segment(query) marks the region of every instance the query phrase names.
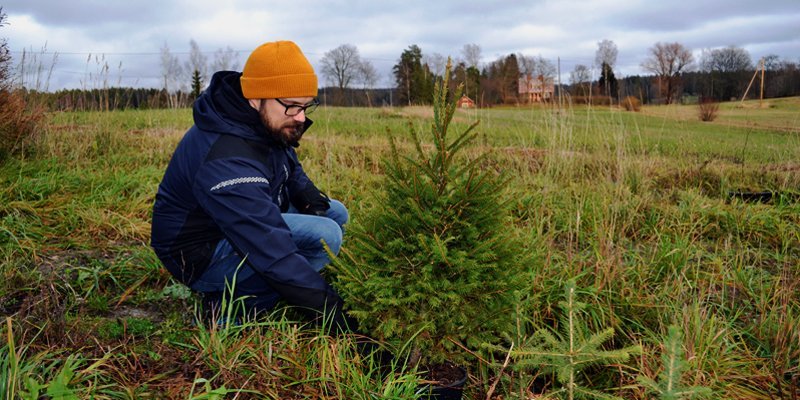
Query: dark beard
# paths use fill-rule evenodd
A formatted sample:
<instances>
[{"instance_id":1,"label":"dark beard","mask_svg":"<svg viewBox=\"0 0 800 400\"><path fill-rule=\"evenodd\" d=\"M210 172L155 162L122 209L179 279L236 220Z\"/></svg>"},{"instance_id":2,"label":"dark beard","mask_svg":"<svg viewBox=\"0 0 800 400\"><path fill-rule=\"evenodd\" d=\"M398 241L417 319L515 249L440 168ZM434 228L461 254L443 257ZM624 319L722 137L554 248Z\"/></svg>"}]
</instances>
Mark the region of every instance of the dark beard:
<instances>
[{"instance_id":1,"label":"dark beard","mask_svg":"<svg viewBox=\"0 0 800 400\"><path fill-rule=\"evenodd\" d=\"M275 140L285 146L298 147L305 129L305 123L299 122L294 122L275 129L273 128L271 123L267 116L263 101L259 110L260 118L265 129L267 136ZM289 132L283 132L284 128L289 128Z\"/></svg>"},{"instance_id":2,"label":"dark beard","mask_svg":"<svg viewBox=\"0 0 800 400\"><path fill-rule=\"evenodd\" d=\"M268 121L264 121L264 124L267 135L285 146L298 147L304 132L304 123L294 123L287 133L284 129L287 126L285 126L276 130L269 125Z\"/></svg>"}]
</instances>

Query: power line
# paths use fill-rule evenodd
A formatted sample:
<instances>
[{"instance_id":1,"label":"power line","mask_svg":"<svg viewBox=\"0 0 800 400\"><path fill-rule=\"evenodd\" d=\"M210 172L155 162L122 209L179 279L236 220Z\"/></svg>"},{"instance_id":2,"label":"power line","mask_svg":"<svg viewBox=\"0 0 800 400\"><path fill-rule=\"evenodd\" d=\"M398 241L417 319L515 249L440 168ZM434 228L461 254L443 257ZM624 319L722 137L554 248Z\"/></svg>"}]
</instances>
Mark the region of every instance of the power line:
<instances>
[{"instance_id":1,"label":"power line","mask_svg":"<svg viewBox=\"0 0 800 400\"><path fill-rule=\"evenodd\" d=\"M22 50L10 50L10 53L20 54L25 53L27 54L32 53L46 55L50 54L55 55L81 55L85 56L90 55L107 55L130 56L153 55L160 55L162 51L134 52L118 52L96 51L62 51L43 49L38 50L28 49L24 49ZM186 55L191 54L191 51L175 51L169 50L169 54L184 54ZM212 51L200 51L199 53L207 55L213 55L219 50L228 50L224 49L220 49ZM232 50L236 53L249 52L253 50Z\"/></svg>"},{"instance_id":2,"label":"power line","mask_svg":"<svg viewBox=\"0 0 800 400\"><path fill-rule=\"evenodd\" d=\"M93 51L57 51L44 49L36 51L37 50L10 50L9 52L13 54L32 54L45 56L50 55L56 56L60 55L77 56L139 56L148 56L161 55L161 51L155 52L115 52ZM378 57L368 57L362 56L361 58L366 60L386 62L393 62L398 61L395 59L384 58ZM192 51L168 51L173 55L190 55ZM248 54L253 50L232 50L238 55L243 53ZM218 51L201 51L198 53L205 55L214 55ZM312 52L305 52L306 55L319 56L324 56L323 54Z\"/></svg>"}]
</instances>

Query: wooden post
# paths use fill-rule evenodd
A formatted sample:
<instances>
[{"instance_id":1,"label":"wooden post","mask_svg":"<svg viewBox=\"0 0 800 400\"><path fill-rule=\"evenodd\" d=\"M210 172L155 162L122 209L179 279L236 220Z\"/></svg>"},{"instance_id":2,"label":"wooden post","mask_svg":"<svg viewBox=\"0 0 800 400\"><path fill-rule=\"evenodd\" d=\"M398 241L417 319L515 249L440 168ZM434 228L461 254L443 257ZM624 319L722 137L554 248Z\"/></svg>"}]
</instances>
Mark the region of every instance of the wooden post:
<instances>
[{"instance_id":1,"label":"wooden post","mask_svg":"<svg viewBox=\"0 0 800 400\"><path fill-rule=\"evenodd\" d=\"M763 57L760 62L761 70L761 84L760 97L759 108L763 107L762 102L763 104L764 90L765 68L765 60Z\"/></svg>"},{"instance_id":2,"label":"wooden post","mask_svg":"<svg viewBox=\"0 0 800 400\"><path fill-rule=\"evenodd\" d=\"M743 102L747 95L759 71L758 68L754 71L754 74L749 83L744 94L743 95L740 101L740 105L743 105ZM763 77L762 79L762 84L763 82Z\"/></svg>"},{"instance_id":3,"label":"wooden post","mask_svg":"<svg viewBox=\"0 0 800 400\"><path fill-rule=\"evenodd\" d=\"M560 65L560 55L557 59L557 87L558 91L559 107L559 111L561 110L562 106L562 89L560 79L561 72Z\"/></svg>"}]
</instances>

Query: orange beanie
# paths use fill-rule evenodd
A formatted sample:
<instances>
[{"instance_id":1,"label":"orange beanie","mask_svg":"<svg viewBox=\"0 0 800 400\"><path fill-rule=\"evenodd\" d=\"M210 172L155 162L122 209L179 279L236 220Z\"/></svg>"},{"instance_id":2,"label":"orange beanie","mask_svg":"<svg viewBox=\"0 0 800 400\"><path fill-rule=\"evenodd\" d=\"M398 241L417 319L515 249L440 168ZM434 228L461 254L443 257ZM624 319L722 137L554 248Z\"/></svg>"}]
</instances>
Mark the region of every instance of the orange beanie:
<instances>
[{"instance_id":1,"label":"orange beanie","mask_svg":"<svg viewBox=\"0 0 800 400\"><path fill-rule=\"evenodd\" d=\"M300 97L315 97L318 91L317 78L311 65L300 49L294 42L289 41L266 42L253 51L246 62L241 78L241 87L245 98L250 99Z\"/></svg>"}]
</instances>

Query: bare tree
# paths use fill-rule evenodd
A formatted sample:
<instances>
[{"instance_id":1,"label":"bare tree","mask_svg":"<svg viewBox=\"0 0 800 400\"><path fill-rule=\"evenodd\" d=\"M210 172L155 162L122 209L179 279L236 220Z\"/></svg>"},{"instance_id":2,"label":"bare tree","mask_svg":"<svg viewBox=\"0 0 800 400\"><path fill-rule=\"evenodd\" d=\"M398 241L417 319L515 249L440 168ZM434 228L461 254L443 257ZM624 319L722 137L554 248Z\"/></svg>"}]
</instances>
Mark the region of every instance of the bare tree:
<instances>
[{"instance_id":1,"label":"bare tree","mask_svg":"<svg viewBox=\"0 0 800 400\"><path fill-rule=\"evenodd\" d=\"M613 97L615 93L616 79L613 72L613 68L617 61L618 51L616 44L612 41L607 39L602 39L598 44L598 48L595 55L595 63L601 71L602 88L605 95Z\"/></svg>"},{"instance_id":2,"label":"bare tree","mask_svg":"<svg viewBox=\"0 0 800 400\"><path fill-rule=\"evenodd\" d=\"M183 71L188 77L189 82L194 78L198 78L202 85L208 82L208 58L203 54L195 40L191 38L190 43L190 50L188 59L184 65Z\"/></svg>"},{"instance_id":3,"label":"bare tree","mask_svg":"<svg viewBox=\"0 0 800 400\"><path fill-rule=\"evenodd\" d=\"M642 68L656 75L658 79L659 86L661 94L667 104L671 104L674 100L674 96L680 87L681 81L681 74L686 69L690 67L693 61L693 57L691 51L679 43L663 43L659 42L649 49L650 56L641 64Z\"/></svg>"},{"instance_id":4,"label":"bare tree","mask_svg":"<svg viewBox=\"0 0 800 400\"><path fill-rule=\"evenodd\" d=\"M616 63L618 54L618 49L616 45L613 41L606 39L602 39L598 44L598 48L595 55L595 62L596 66L601 67L605 62L612 70Z\"/></svg>"},{"instance_id":5,"label":"bare tree","mask_svg":"<svg viewBox=\"0 0 800 400\"><path fill-rule=\"evenodd\" d=\"M365 94L366 94L368 106L371 107L372 105L371 101L370 92L377 82L379 78L379 74L375 68L370 62L366 60L362 60L359 66L359 81L362 83Z\"/></svg>"},{"instance_id":6,"label":"bare tree","mask_svg":"<svg viewBox=\"0 0 800 400\"><path fill-rule=\"evenodd\" d=\"M704 71L711 72L719 72L724 73L745 71L752 68L752 61L749 53L745 49L734 46L710 50L704 50L701 57L701 66Z\"/></svg>"},{"instance_id":7,"label":"bare tree","mask_svg":"<svg viewBox=\"0 0 800 400\"><path fill-rule=\"evenodd\" d=\"M750 76L753 67L750 55L745 49L734 46L702 51L700 66L702 70L707 73L707 80L708 94L718 99L723 100L738 98L746 89Z\"/></svg>"},{"instance_id":8,"label":"bare tree","mask_svg":"<svg viewBox=\"0 0 800 400\"><path fill-rule=\"evenodd\" d=\"M446 64L446 58L442 54L433 52L431 55L425 54L423 56L423 64L427 64L433 74L438 75L442 75Z\"/></svg>"},{"instance_id":9,"label":"bare tree","mask_svg":"<svg viewBox=\"0 0 800 400\"><path fill-rule=\"evenodd\" d=\"M182 70L179 59L171 53L166 41L164 45L160 50L161 74L163 81L163 90L166 92L170 106L174 108L178 107L177 94L177 90L179 83Z\"/></svg>"},{"instance_id":10,"label":"bare tree","mask_svg":"<svg viewBox=\"0 0 800 400\"><path fill-rule=\"evenodd\" d=\"M358 50L356 46L348 44L343 44L332 50L326 52L321 60L322 66L322 74L334 85L342 92L350 86L351 82L357 79L361 62Z\"/></svg>"},{"instance_id":11,"label":"bare tree","mask_svg":"<svg viewBox=\"0 0 800 400\"><path fill-rule=\"evenodd\" d=\"M361 82L364 88L372 88L377 82L379 78L379 74L377 70L373 65L373 64L366 60L362 60L359 66L359 82Z\"/></svg>"},{"instance_id":12,"label":"bare tree","mask_svg":"<svg viewBox=\"0 0 800 400\"><path fill-rule=\"evenodd\" d=\"M764 67L767 71L774 71L779 70L782 62L779 55L774 54L770 54L763 57Z\"/></svg>"},{"instance_id":13,"label":"bare tree","mask_svg":"<svg viewBox=\"0 0 800 400\"><path fill-rule=\"evenodd\" d=\"M537 78L541 77L545 80L549 81L553 80L556 74L557 67L549 60L540 55L536 56L528 56L521 54L517 54L517 60L521 74Z\"/></svg>"},{"instance_id":14,"label":"bare tree","mask_svg":"<svg viewBox=\"0 0 800 400\"><path fill-rule=\"evenodd\" d=\"M466 44L462 49L462 55L467 65L467 66L477 68L480 62L481 56L481 47L477 44Z\"/></svg>"},{"instance_id":15,"label":"bare tree","mask_svg":"<svg viewBox=\"0 0 800 400\"><path fill-rule=\"evenodd\" d=\"M9 67L11 63L11 59L10 52L8 48L8 43L6 38L0 38L0 90L6 89L10 84ZM3 12L3 8L0 6L0 27L5 26L7 15Z\"/></svg>"},{"instance_id":16,"label":"bare tree","mask_svg":"<svg viewBox=\"0 0 800 400\"><path fill-rule=\"evenodd\" d=\"M577 64L574 68L570 75L570 82L573 87L577 87L581 89L581 95L585 96L589 96L589 90L588 86L591 81L591 76L590 69L585 65L581 64Z\"/></svg>"},{"instance_id":17,"label":"bare tree","mask_svg":"<svg viewBox=\"0 0 800 400\"><path fill-rule=\"evenodd\" d=\"M532 76L534 73L536 61L534 57L525 55L521 53L517 53L516 56L520 73L523 75L527 75Z\"/></svg>"},{"instance_id":18,"label":"bare tree","mask_svg":"<svg viewBox=\"0 0 800 400\"><path fill-rule=\"evenodd\" d=\"M211 65L211 72L233 70L237 70L239 66L238 63L238 53L234 51L234 49L229 46L223 49L221 48L215 51Z\"/></svg>"}]
</instances>

